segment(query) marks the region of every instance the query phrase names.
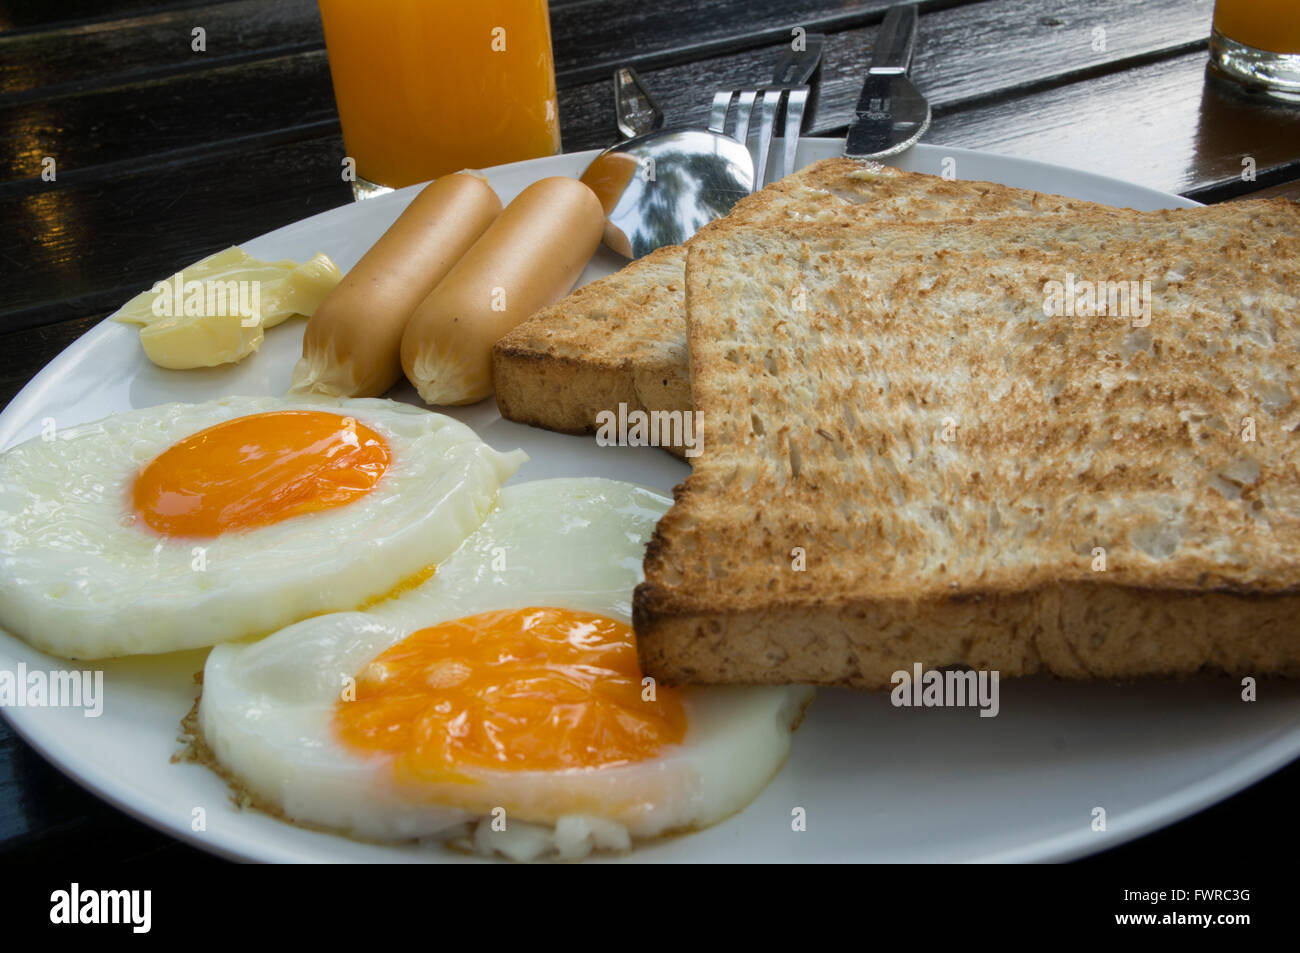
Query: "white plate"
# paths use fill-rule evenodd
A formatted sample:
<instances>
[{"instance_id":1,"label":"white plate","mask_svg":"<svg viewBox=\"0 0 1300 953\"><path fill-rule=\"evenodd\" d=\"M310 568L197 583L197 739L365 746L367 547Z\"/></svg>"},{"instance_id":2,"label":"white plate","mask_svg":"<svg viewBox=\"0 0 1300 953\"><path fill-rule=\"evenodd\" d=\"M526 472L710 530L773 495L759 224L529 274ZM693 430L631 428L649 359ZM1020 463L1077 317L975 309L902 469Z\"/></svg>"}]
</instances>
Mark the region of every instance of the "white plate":
<instances>
[{"instance_id":1,"label":"white plate","mask_svg":"<svg viewBox=\"0 0 1300 953\"><path fill-rule=\"evenodd\" d=\"M1243 703L1234 681L1209 679L1121 686L1067 684L1036 678L1002 683L1000 716L980 719L974 710L892 708L887 696L822 690L797 734L792 756L778 777L745 812L708 830L639 847L630 858L643 861L1014 861L1064 859L1104 849L1183 817L1250 784L1300 754L1300 685L1264 682L1259 702ZM309 831L231 805L224 784L202 766L171 764L179 721L192 705L205 651L105 663L105 713L95 720L73 710L9 708L4 714L23 737L69 775L116 806L185 841L232 858L283 861L461 860L458 854L413 847L382 847ZM301 321L268 331L262 351L236 367L169 373L146 362L133 328L104 321L43 369L0 415L0 448L35 435L49 416L61 427L170 400L200 401L228 394L280 394L287 388L300 345ZM524 447L532 457L515 479L589 474L629 480L668 491L688 473L686 466L655 449L600 448L589 438L556 435L503 421L489 402L453 412L497 448ZM903 168L940 174L948 157L960 179L985 179L1139 209L1190 205L1187 200L1095 175L1018 159L922 144L899 159ZM408 203L416 189L325 212L245 243L255 256L304 259L321 250L349 268ZM504 202L543 175L577 175L593 153L580 153L503 166L487 173ZM66 668L0 631L0 668ZM808 140L800 145L801 164L839 153L837 140ZM602 250L583 274L588 281L612 271L619 259ZM806 809L807 831L791 831L793 807ZM1106 809L1107 831L1092 830L1095 807ZM206 812L206 831L191 830L195 807Z\"/></svg>"}]
</instances>

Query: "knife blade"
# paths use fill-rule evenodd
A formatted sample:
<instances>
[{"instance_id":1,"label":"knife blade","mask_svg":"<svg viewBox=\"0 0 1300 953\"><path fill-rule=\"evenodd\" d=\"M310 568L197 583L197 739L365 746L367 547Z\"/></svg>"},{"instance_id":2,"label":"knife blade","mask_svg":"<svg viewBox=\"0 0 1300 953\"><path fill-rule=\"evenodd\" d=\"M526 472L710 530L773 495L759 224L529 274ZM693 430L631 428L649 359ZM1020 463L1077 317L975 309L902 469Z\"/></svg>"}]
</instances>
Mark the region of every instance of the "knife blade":
<instances>
[{"instance_id":1,"label":"knife blade","mask_svg":"<svg viewBox=\"0 0 1300 953\"><path fill-rule=\"evenodd\" d=\"M916 142L929 126L931 117L930 105L908 77L915 41L918 21L917 4L898 4L889 9L882 25L855 112L855 118L848 130L844 154L856 158L879 158L900 152Z\"/></svg>"}]
</instances>

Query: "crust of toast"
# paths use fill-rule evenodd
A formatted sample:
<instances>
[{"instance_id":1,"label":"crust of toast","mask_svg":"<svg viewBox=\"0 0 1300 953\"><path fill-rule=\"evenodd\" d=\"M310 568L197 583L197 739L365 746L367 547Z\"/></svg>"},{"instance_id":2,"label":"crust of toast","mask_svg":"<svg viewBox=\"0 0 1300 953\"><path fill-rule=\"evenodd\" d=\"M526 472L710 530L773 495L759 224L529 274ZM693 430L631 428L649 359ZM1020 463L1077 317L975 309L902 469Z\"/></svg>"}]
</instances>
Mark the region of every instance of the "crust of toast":
<instances>
[{"instance_id":1,"label":"crust of toast","mask_svg":"<svg viewBox=\"0 0 1300 953\"><path fill-rule=\"evenodd\" d=\"M566 433L595 433L597 412L626 404L629 410L668 410L691 407L683 315L679 328L669 326L678 316L684 294L684 250L671 245L630 264L615 275L584 286L506 335L493 349L493 380L501 415L514 421ZM681 457L682 448L667 448Z\"/></svg>"},{"instance_id":2,"label":"crust of toast","mask_svg":"<svg viewBox=\"0 0 1300 953\"><path fill-rule=\"evenodd\" d=\"M637 599L634 613L643 670L668 684L731 684L800 683L885 691L897 683L892 673L909 671L918 660L928 669L959 667L999 672L1001 678L1045 673L1069 679L1121 681L1144 677L1180 677L1202 672L1239 675L1300 677L1300 645L1294 621L1300 609L1300 593L1251 594L1141 588L1089 583L1059 584L1013 593L987 593L930 600L838 599L813 608L803 605L777 605L749 611L660 613L652 593Z\"/></svg>"},{"instance_id":3,"label":"crust of toast","mask_svg":"<svg viewBox=\"0 0 1300 953\"><path fill-rule=\"evenodd\" d=\"M665 681L703 684L809 682L881 689L912 663L1108 679L1187 674L1206 668L1240 674L1300 675L1300 281L1300 205L1278 201L1133 215L859 228L851 224L717 230L692 241L687 266L688 334L693 395L704 420L704 451L652 538L633 606L643 670ZM1045 316L1049 283L1069 276L1096 281L1150 281L1151 319Z\"/></svg>"}]
</instances>

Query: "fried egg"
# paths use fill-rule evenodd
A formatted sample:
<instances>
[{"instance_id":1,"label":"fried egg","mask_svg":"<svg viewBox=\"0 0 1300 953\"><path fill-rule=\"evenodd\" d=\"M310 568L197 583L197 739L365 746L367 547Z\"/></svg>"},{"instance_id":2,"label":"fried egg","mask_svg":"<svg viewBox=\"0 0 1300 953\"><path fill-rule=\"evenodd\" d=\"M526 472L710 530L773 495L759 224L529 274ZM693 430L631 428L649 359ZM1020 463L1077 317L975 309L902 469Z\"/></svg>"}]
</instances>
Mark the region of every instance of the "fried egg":
<instances>
[{"instance_id":1,"label":"fried egg","mask_svg":"<svg viewBox=\"0 0 1300 953\"><path fill-rule=\"evenodd\" d=\"M134 411L36 438L0 455L0 625L45 652L83 659L166 652L263 635L315 614L357 608L427 577L476 529L493 505L500 486L527 457L520 451L501 453L486 446L469 428L446 416L381 399L290 399L234 397L201 404L170 404Z\"/></svg>"},{"instance_id":2,"label":"fried egg","mask_svg":"<svg viewBox=\"0 0 1300 953\"><path fill-rule=\"evenodd\" d=\"M800 686L672 688L641 676L630 624L631 594L639 579L646 541L670 500L632 484L588 478L543 480L506 487L484 524L423 585L368 611L330 614L293 625L255 644L218 646L207 659L198 716L201 739L220 770L259 805L290 820L370 840L429 840L523 860L580 857L594 849L627 850L635 841L711 825L744 808L780 768L811 690Z\"/></svg>"}]
</instances>

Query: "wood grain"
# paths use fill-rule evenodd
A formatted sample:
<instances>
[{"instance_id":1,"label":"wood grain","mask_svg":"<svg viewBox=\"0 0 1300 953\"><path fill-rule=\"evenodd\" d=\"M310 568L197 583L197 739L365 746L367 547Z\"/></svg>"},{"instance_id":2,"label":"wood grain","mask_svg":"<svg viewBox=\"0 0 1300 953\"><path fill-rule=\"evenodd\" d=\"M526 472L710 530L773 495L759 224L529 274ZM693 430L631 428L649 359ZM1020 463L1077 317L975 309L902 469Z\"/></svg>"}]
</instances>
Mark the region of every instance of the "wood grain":
<instances>
[{"instance_id":1,"label":"wood grain","mask_svg":"<svg viewBox=\"0 0 1300 953\"><path fill-rule=\"evenodd\" d=\"M89 794L53 768L15 734L7 723L0 719L0 855L8 865L76 856L91 848L101 857L147 857L193 863L220 862L136 821Z\"/></svg>"},{"instance_id":2,"label":"wood grain","mask_svg":"<svg viewBox=\"0 0 1300 953\"><path fill-rule=\"evenodd\" d=\"M1015 94L1051 88L1178 54L1205 45L1214 0L1097 0L1083 5L1072 0L992 0L941 10L922 15L911 76L939 115ZM639 71L674 124L707 125L712 90L765 82L783 45L772 44L687 65ZM827 38L818 107L809 128L814 135L841 131L851 120L879 27L873 26L837 32ZM600 117L597 130L571 124L565 129L568 148L594 147L607 142L614 124L611 94L607 78L570 91L566 105L580 115ZM1104 30L1104 49L1093 49L1097 29Z\"/></svg>"},{"instance_id":3,"label":"wood grain","mask_svg":"<svg viewBox=\"0 0 1300 953\"><path fill-rule=\"evenodd\" d=\"M6 111L3 138L6 147L0 157L0 181L26 179L39 181L45 157L54 157L60 176L101 165L150 162L174 151L224 151L230 143L272 135L282 140L292 138L295 130L307 129L310 135L321 123L337 126L337 115L324 51L219 66L209 70L134 81L109 88L54 94L48 98L13 103ZM214 87L222 91L218 97L210 93Z\"/></svg>"},{"instance_id":4,"label":"wood grain","mask_svg":"<svg viewBox=\"0 0 1300 953\"><path fill-rule=\"evenodd\" d=\"M174 7L127 18L76 24L38 32L0 33L0 104L47 98L57 93L105 89L185 71L199 72L234 63L323 48L323 35L315 0L240 0L233 2ZM191 31L196 27L204 28L206 51L193 51Z\"/></svg>"},{"instance_id":5,"label":"wood grain","mask_svg":"<svg viewBox=\"0 0 1300 953\"><path fill-rule=\"evenodd\" d=\"M11 36L106 23L118 23L135 17L208 5L212 0L115 0L109 4L101 0L60 0L56 3L45 0L9 0L4 4L0 22L0 36Z\"/></svg>"},{"instance_id":6,"label":"wood grain","mask_svg":"<svg viewBox=\"0 0 1300 953\"><path fill-rule=\"evenodd\" d=\"M342 141L336 135L250 145L235 139L222 150L176 160L117 168L108 180L89 172L81 178L71 174L61 188L35 189L11 199L0 186L0 204L8 236L4 253L26 276L23 282L0 285L0 329L15 330L113 309L153 281L219 249L351 200L350 188L341 178Z\"/></svg>"},{"instance_id":7,"label":"wood grain","mask_svg":"<svg viewBox=\"0 0 1300 953\"><path fill-rule=\"evenodd\" d=\"M51 21L44 30L0 30L0 95L42 88L75 85L90 79L103 86L144 74L203 69L223 59L277 55L289 49L321 49L324 41L315 0L240 1L223 3L160 3L126 7L131 16ZM782 4L755 4L747 0L713 0L705 5L692 0L551 0L552 34L564 41L554 43L557 77L562 87L606 77L615 65L659 66L695 60L718 53L787 39L793 27L826 31L879 21L890 4L884 0L789 0ZM190 30L202 25L208 38L208 51L199 55L190 49ZM28 7L20 11L32 25L38 11Z\"/></svg>"},{"instance_id":8,"label":"wood grain","mask_svg":"<svg viewBox=\"0 0 1300 953\"><path fill-rule=\"evenodd\" d=\"M171 149L199 147L232 135L251 137L337 119L325 53L316 49L234 61L213 60L211 68L157 71L146 76L116 72L93 89L80 82L52 87L48 95L34 98L40 87L9 97L1 134L8 147L0 158L0 180L39 176L42 158L52 155L65 171L102 163L130 161ZM1204 44L1212 0L1151 0L1138 5L1120 0L1096 0L1082 9L1068 0L990 0L925 14L922 20L913 74L938 114L1019 91L1045 88ZM766 81L785 41L759 31L755 47L707 60L644 71L645 79L674 123L706 125L712 91ZM828 38L822 84L809 130L815 134L841 131L850 121L877 30L875 25L836 32ZM598 80L563 89L560 106L565 149L604 147L615 137L609 67L601 69ZM162 28L166 41L142 27L135 42L163 57L194 64L194 54L178 53L171 32L185 17ZM66 41L66 61L94 62L99 49L79 33ZM592 18L588 4L569 7L589 15L578 23L592 32L572 37L579 48L608 27ZM248 28L251 42L271 42L280 21L255 20ZM636 60L636 33L611 60ZM123 100L133 105L108 124L100 120ZM1106 30L1105 50L1093 51L1094 29ZM868 4L850 19L861 20L877 7ZM285 9L301 12L301 0L291 0Z\"/></svg>"},{"instance_id":9,"label":"wood grain","mask_svg":"<svg viewBox=\"0 0 1300 953\"><path fill-rule=\"evenodd\" d=\"M666 0L589 0L552 10L552 35L566 38L565 44L556 43L556 65L563 85L608 78L615 65L628 64L644 69L709 59L734 50L788 42L793 28L801 27L810 32L831 32L880 21L891 3L886 0L789 0L779 3L748 0ZM939 8L944 2L922 3L922 9Z\"/></svg>"},{"instance_id":10,"label":"wood grain","mask_svg":"<svg viewBox=\"0 0 1300 953\"><path fill-rule=\"evenodd\" d=\"M1300 202L1300 178L1295 178L1289 181L1270 187L1247 193L1237 196L1233 196L1231 200L1238 200L1248 198L1274 199L1281 198Z\"/></svg>"},{"instance_id":11,"label":"wood grain","mask_svg":"<svg viewBox=\"0 0 1300 953\"><path fill-rule=\"evenodd\" d=\"M926 140L1068 165L1205 200L1247 192L1300 174L1300 110L1250 99L1227 87L1205 82L1206 55L1197 52L1041 92L1024 94L937 117ZM1257 181L1242 181L1243 159L1255 159Z\"/></svg>"},{"instance_id":12,"label":"wood grain","mask_svg":"<svg viewBox=\"0 0 1300 953\"><path fill-rule=\"evenodd\" d=\"M34 328L0 333L0 409L6 406L34 375L68 346L107 315L110 311L47 324Z\"/></svg>"}]
</instances>

